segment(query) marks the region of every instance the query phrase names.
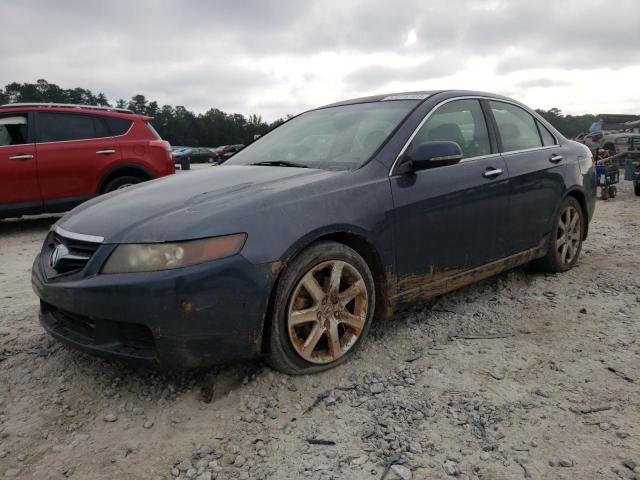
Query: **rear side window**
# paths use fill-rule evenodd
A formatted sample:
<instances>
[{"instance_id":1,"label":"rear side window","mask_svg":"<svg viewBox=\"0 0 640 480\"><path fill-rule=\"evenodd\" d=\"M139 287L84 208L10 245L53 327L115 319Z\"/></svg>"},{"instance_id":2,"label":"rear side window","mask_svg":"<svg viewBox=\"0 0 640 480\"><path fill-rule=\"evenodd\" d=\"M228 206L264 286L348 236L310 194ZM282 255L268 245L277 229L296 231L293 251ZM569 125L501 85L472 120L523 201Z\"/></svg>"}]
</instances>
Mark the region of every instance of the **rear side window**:
<instances>
[{"instance_id":1,"label":"rear side window","mask_svg":"<svg viewBox=\"0 0 640 480\"><path fill-rule=\"evenodd\" d=\"M149 122L147 122L147 126L148 126L150 130L157 140L162 140L161 136L158 133L154 128Z\"/></svg>"},{"instance_id":2,"label":"rear side window","mask_svg":"<svg viewBox=\"0 0 640 480\"><path fill-rule=\"evenodd\" d=\"M456 143L461 147L464 158L468 158L487 155L491 153L489 136L483 112L478 100L472 99L452 101L438 108L429 118L417 133L412 142L414 146L424 142L435 141L451 141Z\"/></svg>"},{"instance_id":3,"label":"rear side window","mask_svg":"<svg viewBox=\"0 0 640 480\"><path fill-rule=\"evenodd\" d=\"M543 124L538 121L536 121L542 140L544 146L549 146L556 145L557 143L555 138L550 132Z\"/></svg>"},{"instance_id":4,"label":"rear side window","mask_svg":"<svg viewBox=\"0 0 640 480\"><path fill-rule=\"evenodd\" d=\"M54 142L86 139L95 138L96 136L94 120L92 116L61 113L56 113L40 112L38 118L38 142Z\"/></svg>"},{"instance_id":5,"label":"rear side window","mask_svg":"<svg viewBox=\"0 0 640 480\"><path fill-rule=\"evenodd\" d=\"M502 142L504 152L514 151L541 147L542 143L534 117L523 109L515 105L494 101L489 102L496 121Z\"/></svg>"},{"instance_id":6,"label":"rear side window","mask_svg":"<svg viewBox=\"0 0 640 480\"><path fill-rule=\"evenodd\" d=\"M0 117L0 146L21 145L27 143L27 126L27 115L15 115Z\"/></svg>"},{"instance_id":7,"label":"rear side window","mask_svg":"<svg viewBox=\"0 0 640 480\"><path fill-rule=\"evenodd\" d=\"M131 127L133 120L129 120L115 117L103 117L108 126L109 130L113 136L118 136L123 135L128 132Z\"/></svg>"},{"instance_id":8,"label":"rear side window","mask_svg":"<svg viewBox=\"0 0 640 480\"><path fill-rule=\"evenodd\" d=\"M107 125L103 118L96 116L94 118L94 122L95 134L97 138L109 137L111 135L107 127Z\"/></svg>"}]
</instances>

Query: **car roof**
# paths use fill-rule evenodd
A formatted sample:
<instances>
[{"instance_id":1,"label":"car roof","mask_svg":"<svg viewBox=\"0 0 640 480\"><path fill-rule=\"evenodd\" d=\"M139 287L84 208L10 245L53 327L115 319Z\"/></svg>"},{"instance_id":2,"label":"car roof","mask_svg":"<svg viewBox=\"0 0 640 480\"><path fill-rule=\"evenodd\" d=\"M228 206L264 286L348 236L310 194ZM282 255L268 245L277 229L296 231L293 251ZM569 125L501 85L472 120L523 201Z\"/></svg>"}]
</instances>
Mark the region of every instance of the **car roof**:
<instances>
[{"instance_id":1,"label":"car roof","mask_svg":"<svg viewBox=\"0 0 640 480\"><path fill-rule=\"evenodd\" d=\"M363 103L400 100L418 100L423 101L437 94L449 94L452 96L476 96L497 98L513 102L520 103L510 98L497 94L480 91L466 90L447 89L443 90L433 90L415 91L391 93L362 97L346 100L329 104L318 108L318 109Z\"/></svg>"},{"instance_id":2,"label":"car roof","mask_svg":"<svg viewBox=\"0 0 640 480\"><path fill-rule=\"evenodd\" d=\"M40 111L70 113L90 113L96 115L108 116L127 119L134 117L141 118L147 120L153 118L144 115L140 115L130 110L115 107L111 107L88 105L53 103L9 103L11 104L0 105L0 113L15 111Z\"/></svg>"}]
</instances>

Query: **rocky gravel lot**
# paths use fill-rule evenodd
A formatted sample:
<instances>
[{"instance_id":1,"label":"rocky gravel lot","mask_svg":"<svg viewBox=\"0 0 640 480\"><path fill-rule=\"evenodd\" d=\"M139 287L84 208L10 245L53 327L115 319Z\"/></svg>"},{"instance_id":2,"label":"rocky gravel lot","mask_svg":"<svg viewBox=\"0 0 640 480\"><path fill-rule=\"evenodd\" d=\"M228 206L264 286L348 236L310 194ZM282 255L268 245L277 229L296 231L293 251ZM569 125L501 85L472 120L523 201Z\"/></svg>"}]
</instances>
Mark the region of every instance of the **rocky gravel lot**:
<instances>
[{"instance_id":1,"label":"rocky gravel lot","mask_svg":"<svg viewBox=\"0 0 640 480\"><path fill-rule=\"evenodd\" d=\"M273 371L259 362L231 365L214 370L170 374L135 369L68 350L46 336L37 321L37 300L30 287L30 265L55 217L0 221L0 477L35 479L365 479L640 479L640 198L633 195L628 181L614 200L598 202L596 214L578 266L564 275L548 275L517 269L397 314L393 320L374 324L369 339L354 360L331 371L314 376L290 377Z\"/></svg>"}]
</instances>

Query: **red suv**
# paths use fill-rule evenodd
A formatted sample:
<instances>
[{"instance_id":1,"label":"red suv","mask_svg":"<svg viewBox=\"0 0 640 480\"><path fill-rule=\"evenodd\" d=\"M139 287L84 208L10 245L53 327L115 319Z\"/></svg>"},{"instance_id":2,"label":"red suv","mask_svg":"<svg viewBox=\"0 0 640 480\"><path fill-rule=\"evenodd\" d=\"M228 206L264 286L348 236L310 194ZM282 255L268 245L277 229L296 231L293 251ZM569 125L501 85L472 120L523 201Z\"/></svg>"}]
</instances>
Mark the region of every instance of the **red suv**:
<instances>
[{"instance_id":1,"label":"red suv","mask_svg":"<svg viewBox=\"0 0 640 480\"><path fill-rule=\"evenodd\" d=\"M149 122L151 118L123 109L77 105L55 104L23 104L0 105L0 218L13 217L23 215L66 211L92 197L147 180L176 173L168 142L162 140Z\"/></svg>"}]
</instances>

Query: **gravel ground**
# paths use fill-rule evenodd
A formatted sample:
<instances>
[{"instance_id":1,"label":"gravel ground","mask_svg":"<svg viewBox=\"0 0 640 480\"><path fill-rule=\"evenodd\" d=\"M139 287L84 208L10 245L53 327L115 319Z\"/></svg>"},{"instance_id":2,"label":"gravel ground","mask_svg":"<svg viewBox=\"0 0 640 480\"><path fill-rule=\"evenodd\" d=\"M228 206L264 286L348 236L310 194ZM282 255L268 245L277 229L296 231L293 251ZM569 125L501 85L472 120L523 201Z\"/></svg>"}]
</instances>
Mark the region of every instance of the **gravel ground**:
<instances>
[{"instance_id":1,"label":"gravel ground","mask_svg":"<svg viewBox=\"0 0 640 480\"><path fill-rule=\"evenodd\" d=\"M614 200L598 202L596 214L578 266L564 275L543 275L520 268L394 315L395 319L374 325L368 341L352 361L326 373L293 378L273 371L259 362L231 365L215 370L168 374L134 369L120 363L97 359L66 349L46 336L37 321L37 300L30 287L30 265L54 217L0 222L0 477L33 479L287 479L291 478L328 479L561 479L640 478L640 198L633 195L628 181ZM490 334L498 338L464 338Z\"/></svg>"}]
</instances>

